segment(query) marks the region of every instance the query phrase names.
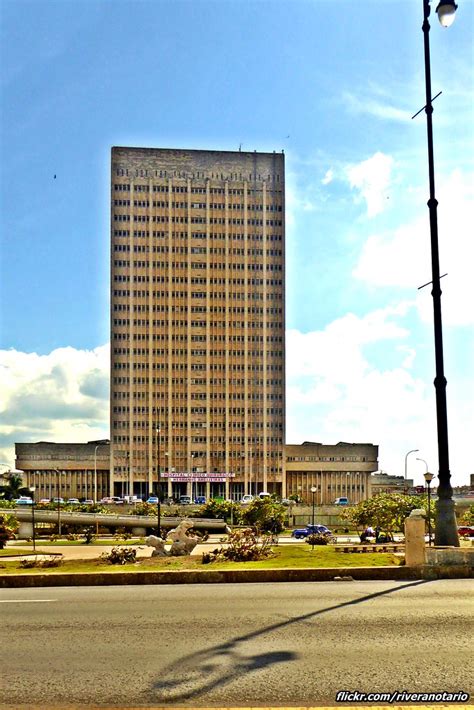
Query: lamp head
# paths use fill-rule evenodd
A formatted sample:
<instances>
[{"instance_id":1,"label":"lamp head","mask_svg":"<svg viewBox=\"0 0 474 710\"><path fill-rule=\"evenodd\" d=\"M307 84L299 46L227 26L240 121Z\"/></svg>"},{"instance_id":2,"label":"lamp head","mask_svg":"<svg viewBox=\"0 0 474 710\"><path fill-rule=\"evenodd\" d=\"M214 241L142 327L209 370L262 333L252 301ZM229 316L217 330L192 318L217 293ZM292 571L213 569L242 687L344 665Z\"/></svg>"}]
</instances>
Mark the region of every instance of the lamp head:
<instances>
[{"instance_id":1,"label":"lamp head","mask_svg":"<svg viewBox=\"0 0 474 710\"><path fill-rule=\"evenodd\" d=\"M454 0L440 0L436 10L441 25L446 28L450 26L454 21L455 17L455 13L458 7Z\"/></svg>"},{"instance_id":2,"label":"lamp head","mask_svg":"<svg viewBox=\"0 0 474 710\"><path fill-rule=\"evenodd\" d=\"M435 476L432 473L426 472L424 475L425 482L426 482L428 486L431 483Z\"/></svg>"},{"instance_id":3,"label":"lamp head","mask_svg":"<svg viewBox=\"0 0 474 710\"><path fill-rule=\"evenodd\" d=\"M314 493L318 490L317 489L315 486L312 486L310 489L311 492Z\"/></svg>"}]
</instances>

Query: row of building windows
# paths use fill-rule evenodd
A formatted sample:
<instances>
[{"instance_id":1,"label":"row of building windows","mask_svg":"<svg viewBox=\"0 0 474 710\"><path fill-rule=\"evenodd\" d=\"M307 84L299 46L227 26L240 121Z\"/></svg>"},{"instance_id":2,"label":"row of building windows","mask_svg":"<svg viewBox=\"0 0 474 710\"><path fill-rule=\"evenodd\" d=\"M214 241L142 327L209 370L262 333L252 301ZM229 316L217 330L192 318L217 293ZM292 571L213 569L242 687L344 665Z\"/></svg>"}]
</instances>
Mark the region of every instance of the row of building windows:
<instances>
[{"instance_id":1,"label":"row of building windows","mask_svg":"<svg viewBox=\"0 0 474 710\"><path fill-rule=\"evenodd\" d=\"M228 297L221 292L215 293L208 293L204 291L157 291L121 289L114 289L113 293L114 297L136 298L171 299L186 299L189 297L194 300L204 300L209 296L209 300L264 300L264 294L250 294L250 296L244 292L233 292L228 294ZM209 312L260 313L274 314L283 312L281 307L270 306L265 309L261 306L248 306L246 310L243 306L208 306ZM163 305L159 307L163 310L170 311L175 311L180 310L184 312L188 310L188 305L176 306L172 304L171 306ZM205 306L191 306L191 311L195 313L195 309L199 309L208 308ZM276 300L277 294L266 294L272 297L266 300Z\"/></svg>"},{"instance_id":2,"label":"row of building windows","mask_svg":"<svg viewBox=\"0 0 474 710\"><path fill-rule=\"evenodd\" d=\"M215 262L177 262L173 261L165 262L158 261L126 260L114 260L114 267L128 268L157 269L167 270L168 268L175 269L186 269L190 268L193 270L226 270L259 271L274 271L278 272L283 270L282 264L260 264L228 263L230 264ZM126 245L115 245L114 251L131 251ZM146 249L139 249L137 248L133 251L146 251Z\"/></svg>"},{"instance_id":3,"label":"row of building windows","mask_svg":"<svg viewBox=\"0 0 474 710\"><path fill-rule=\"evenodd\" d=\"M234 262L224 263L217 263L213 261L192 262L194 261L180 262L168 261L166 262L151 262L148 264L155 268L166 268L170 266L173 268L184 268L204 269L208 268L215 269L246 270L245 269L256 271L283 271L282 265L270 263L265 265L261 263L238 263ZM154 253L166 253L165 250L159 249L155 247L150 247L146 245L133 245L133 249L129 244L114 244L114 252ZM204 251L190 250L189 254L196 254L205 253Z\"/></svg>"},{"instance_id":4,"label":"row of building windows","mask_svg":"<svg viewBox=\"0 0 474 710\"><path fill-rule=\"evenodd\" d=\"M189 352L187 349L173 349L170 351L164 348L114 348L113 351L115 355L136 355L149 356L149 355L166 357L166 362L156 364L157 369L161 368L165 369L169 366L178 368L185 368L187 364L179 363L174 363L168 359L172 356L187 356ZM238 350L230 348L219 352L229 356L231 358L236 357L263 358L264 353L260 350ZM265 351L266 358L283 358L282 351ZM267 370L282 370L282 365L267 364ZM248 370L260 368L263 371L263 364L257 365L253 364L248 366ZM244 369L244 365L240 364L235 364L231 366L235 369ZM206 336L199 336L203 342L207 342ZM206 352L205 350L199 352Z\"/></svg>"},{"instance_id":5,"label":"row of building windows","mask_svg":"<svg viewBox=\"0 0 474 710\"><path fill-rule=\"evenodd\" d=\"M282 314L283 310L281 307L268 307L265 309L262 307L250 306L246 307L242 306L217 306L195 305L190 307L186 304L182 305L155 304L151 306L142 303L128 304L114 303L114 311L121 311L152 312L175 313L197 313L226 314L273 315L277 315ZM127 297L126 292L114 291L114 297ZM147 301L147 296L137 297L134 298L142 298Z\"/></svg>"},{"instance_id":6,"label":"row of building windows","mask_svg":"<svg viewBox=\"0 0 474 710\"><path fill-rule=\"evenodd\" d=\"M248 392L247 394L243 392L210 392L209 396L204 392L191 392L191 400L221 399L225 401L226 397L233 400L254 400L277 401L283 399L282 393L277 393L267 392L265 397L263 392ZM114 377L113 380L114 385L127 385L131 384L139 385L160 384L160 378L134 377ZM174 391L170 394L172 399L188 399L187 392ZM155 398L166 399L168 395L168 391L161 391L157 390L154 394ZM169 383L161 384L167 388Z\"/></svg>"},{"instance_id":7,"label":"row of building windows","mask_svg":"<svg viewBox=\"0 0 474 710\"><path fill-rule=\"evenodd\" d=\"M283 253L281 249L275 249L271 248L264 250L260 248L248 248L248 249L233 247L222 247L186 246L174 246L160 245L156 246L140 245L133 245L133 251L171 254L207 254L237 256L267 256L282 257ZM114 251L131 251L130 245L121 245L115 244Z\"/></svg>"},{"instance_id":8,"label":"row of building windows","mask_svg":"<svg viewBox=\"0 0 474 710\"><path fill-rule=\"evenodd\" d=\"M192 328L198 328L207 329L207 321L201 320L192 321L178 320L147 320L138 318L133 320L116 318L118 319L113 319L113 326L123 326L128 327L132 325L136 327L145 327L150 326L167 328L171 326L174 328L186 328L189 326ZM257 330L262 329L266 330L275 329L281 329L283 324L279 321L267 321L265 325L261 322L237 321L225 321L215 320L208 324L213 328L220 328L225 329L226 327L245 330L248 329ZM127 311L127 308L120 309L118 306L114 306L114 311ZM278 343L278 338L273 341ZM135 311L140 310L136 308Z\"/></svg>"},{"instance_id":9,"label":"row of building windows","mask_svg":"<svg viewBox=\"0 0 474 710\"><path fill-rule=\"evenodd\" d=\"M288 462L316 461L325 462L365 462L368 460L367 457L353 456L335 456L331 457L325 456L317 457L319 456L301 456L297 457L293 456L288 456L287 459Z\"/></svg>"},{"instance_id":10,"label":"row of building windows","mask_svg":"<svg viewBox=\"0 0 474 710\"><path fill-rule=\"evenodd\" d=\"M211 217L208 219L203 216L192 216L190 219L186 216L155 215L151 217L147 215L114 214L114 222L136 222L146 223L151 222L156 223L193 224L219 224L257 226L282 226L282 220L276 220L270 219L264 220L256 218L249 218L246 220L242 218Z\"/></svg>"},{"instance_id":11,"label":"row of building windows","mask_svg":"<svg viewBox=\"0 0 474 710\"><path fill-rule=\"evenodd\" d=\"M242 211L246 209L249 211L264 211L264 206L263 204L247 204L247 206L241 203L231 203L227 204L224 202L211 203L195 202L170 202L162 200L160 201L152 201L151 205L155 208L176 209L208 209L221 210L225 209ZM134 200L132 206L142 208L150 208L150 200ZM114 199L114 206L131 207L131 200L128 199ZM266 204L265 211L278 212L282 212L282 206L278 204Z\"/></svg>"},{"instance_id":12,"label":"row of building windows","mask_svg":"<svg viewBox=\"0 0 474 710\"><path fill-rule=\"evenodd\" d=\"M280 336L246 335L228 334L230 335L215 336L211 335L209 339L214 342L222 342L227 344L237 342L244 343L248 343L279 342L283 342L284 338ZM187 342L189 337L185 334L172 333L170 337L170 334L156 333L151 334L147 333L133 333L133 340L160 341ZM121 326L129 326L129 320L123 319L114 319L114 325ZM220 354L224 357L229 350L219 351L212 350L208 352L213 356ZM205 357L206 349L198 352ZM197 354L198 351L192 351L192 354ZM114 333L114 340L116 335Z\"/></svg>"},{"instance_id":13,"label":"row of building windows","mask_svg":"<svg viewBox=\"0 0 474 710\"><path fill-rule=\"evenodd\" d=\"M152 192L168 192L179 193L206 194L208 188L211 194L225 194L225 188L211 187L209 183L210 178L225 181L236 180L253 182L257 181L280 182L280 174L267 174L266 177L256 173L243 174L239 173L231 173L227 176L223 173L213 173L209 175L197 171L190 174L180 171L138 169L132 170L125 168L116 168L116 175L121 177L134 173L135 177L150 177L192 179L201 178L207 180L207 185L199 186L192 186L189 191L187 185L158 184L152 184ZM150 185L143 183L133 183L133 189L138 192L150 192ZM117 183L113 185L115 191L130 191L131 183ZM231 188L227 188L229 194L244 195L245 188ZM247 187L247 195L251 195L262 190ZM272 189L272 191L280 194L281 190Z\"/></svg>"},{"instance_id":14,"label":"row of building windows","mask_svg":"<svg viewBox=\"0 0 474 710\"><path fill-rule=\"evenodd\" d=\"M209 234L206 232L193 232L190 234L187 232L176 232L149 230L133 230L132 235L139 238L152 238L179 240L188 240L190 236L193 239L225 240L242 241L253 241L282 242L282 234L266 234L264 237L261 233L257 234L248 234L237 232L231 232L227 233L210 231ZM114 229L114 237L125 237L129 238L131 233L129 229Z\"/></svg>"}]
</instances>

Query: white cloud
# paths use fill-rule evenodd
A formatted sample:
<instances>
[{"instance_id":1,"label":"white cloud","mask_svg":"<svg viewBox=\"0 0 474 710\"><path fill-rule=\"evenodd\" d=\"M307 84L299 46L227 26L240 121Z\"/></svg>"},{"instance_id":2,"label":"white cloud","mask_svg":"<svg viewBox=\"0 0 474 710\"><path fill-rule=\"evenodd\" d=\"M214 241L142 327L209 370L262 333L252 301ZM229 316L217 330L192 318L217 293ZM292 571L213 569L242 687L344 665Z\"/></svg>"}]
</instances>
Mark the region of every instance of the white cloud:
<instances>
[{"instance_id":1,"label":"white cloud","mask_svg":"<svg viewBox=\"0 0 474 710\"><path fill-rule=\"evenodd\" d=\"M397 307L384 309L359 317L349 314L331 323L324 330L306 333L292 330L287 333L287 443L299 443L306 440L334 443L338 441L371 442L380 446L379 457L380 467L393 474L403 475L404 454L412 448L420 448L420 455L427 460L432 471L436 474L437 464L435 397L431 378L421 379L411 374L415 353L405 342L408 331L399 323L414 304L402 303ZM471 458L469 441L465 433L474 429L474 413L471 406L471 397L461 381L450 380L448 416L449 420L453 485L467 483ZM371 360L367 344L383 345L383 341L395 341L392 345L385 343L390 352L390 361L396 360L395 366L377 366ZM411 470L420 484L424 466L413 461Z\"/></svg>"},{"instance_id":2,"label":"white cloud","mask_svg":"<svg viewBox=\"0 0 474 710\"><path fill-rule=\"evenodd\" d=\"M368 218L373 217L380 213L385 209L385 205L387 198L387 192L390 185L391 174L394 161L392 157L379 152L377 152L370 158L355 165L346 166L346 175L352 188L359 190L362 197L366 201Z\"/></svg>"},{"instance_id":3,"label":"white cloud","mask_svg":"<svg viewBox=\"0 0 474 710\"><path fill-rule=\"evenodd\" d=\"M2 394L0 437L0 456L2 460L14 465L13 443L44 440L55 441L78 442L108 437L109 391L109 346L101 346L91 351L77 350L71 347L59 348L46 355L8 350L0 351L0 386Z\"/></svg>"},{"instance_id":4,"label":"white cloud","mask_svg":"<svg viewBox=\"0 0 474 710\"><path fill-rule=\"evenodd\" d=\"M442 280L443 300L443 321L446 325L455 326L474 324L474 311L471 298L466 295L472 279L472 265L474 261L473 212L474 180L472 176L456 170L446 178L440 179L437 193L439 201L438 214L438 227L441 274L449 274ZM413 220L391 231L370 235L363 246L358 262L353 271L353 276L373 286L380 287L392 286L412 289L415 295L418 287L431 280L431 259L429 213L425 200L420 202L420 216ZM424 322L432 322L432 302L430 294L431 290L429 285L417 293L417 302L420 315Z\"/></svg>"},{"instance_id":5,"label":"white cloud","mask_svg":"<svg viewBox=\"0 0 474 710\"><path fill-rule=\"evenodd\" d=\"M409 111L398 108L389 101L383 100L383 97L374 98L366 94L357 96L349 92L343 93L343 100L346 107L353 113L359 115L370 115L383 120L392 121L402 123L410 121L411 117Z\"/></svg>"},{"instance_id":6,"label":"white cloud","mask_svg":"<svg viewBox=\"0 0 474 710\"><path fill-rule=\"evenodd\" d=\"M326 185L332 182L334 178L334 172L332 169L328 169L324 177L321 181L323 185Z\"/></svg>"}]
</instances>

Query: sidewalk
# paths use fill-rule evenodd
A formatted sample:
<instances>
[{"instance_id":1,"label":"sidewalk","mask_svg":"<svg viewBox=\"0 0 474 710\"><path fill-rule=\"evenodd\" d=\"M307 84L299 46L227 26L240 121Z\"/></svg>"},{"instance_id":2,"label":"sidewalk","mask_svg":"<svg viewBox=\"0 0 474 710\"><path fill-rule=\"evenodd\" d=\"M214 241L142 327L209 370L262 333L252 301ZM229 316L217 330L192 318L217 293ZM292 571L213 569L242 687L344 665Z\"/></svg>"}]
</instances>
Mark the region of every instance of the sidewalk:
<instances>
[{"instance_id":1,"label":"sidewalk","mask_svg":"<svg viewBox=\"0 0 474 710\"><path fill-rule=\"evenodd\" d=\"M105 552L109 552L113 547L121 545L119 541L112 541L106 545L86 545L86 544L74 545L41 545L41 541L36 541L36 550L37 554L62 554L65 560L84 560L97 559ZM207 552L221 546L221 535L212 535L205 543L201 543L196 546L191 554L193 556L200 556L203 552ZM10 561L19 560L23 558L27 552L29 557L33 551L31 543L25 543L24 546L7 544L7 549L18 551L18 555L6 557ZM137 551L137 558L144 558L151 557L153 548L143 545L126 545Z\"/></svg>"}]
</instances>

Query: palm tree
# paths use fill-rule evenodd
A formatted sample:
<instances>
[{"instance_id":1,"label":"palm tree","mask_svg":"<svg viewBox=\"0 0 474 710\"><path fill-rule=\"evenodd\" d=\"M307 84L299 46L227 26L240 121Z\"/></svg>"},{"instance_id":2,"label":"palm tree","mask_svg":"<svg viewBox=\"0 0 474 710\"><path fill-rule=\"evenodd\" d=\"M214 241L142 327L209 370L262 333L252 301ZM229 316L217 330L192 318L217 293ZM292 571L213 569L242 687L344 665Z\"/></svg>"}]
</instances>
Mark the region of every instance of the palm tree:
<instances>
[{"instance_id":1,"label":"palm tree","mask_svg":"<svg viewBox=\"0 0 474 710\"><path fill-rule=\"evenodd\" d=\"M3 479L6 483L0 486L0 498L7 500L15 500L21 495L25 495L29 494L29 489L23 485L22 475L14 472L8 472L3 475Z\"/></svg>"}]
</instances>

